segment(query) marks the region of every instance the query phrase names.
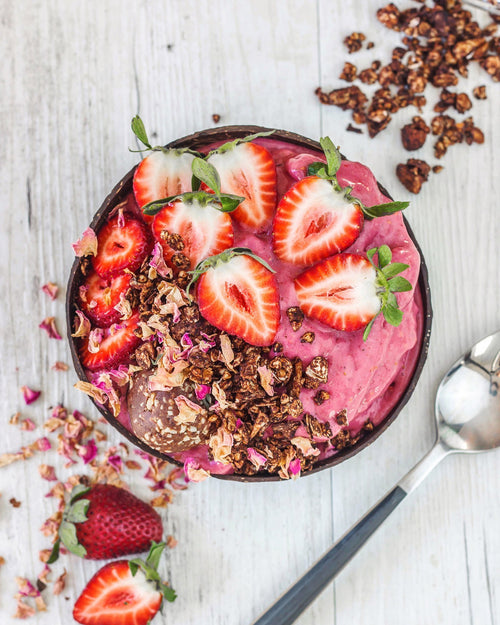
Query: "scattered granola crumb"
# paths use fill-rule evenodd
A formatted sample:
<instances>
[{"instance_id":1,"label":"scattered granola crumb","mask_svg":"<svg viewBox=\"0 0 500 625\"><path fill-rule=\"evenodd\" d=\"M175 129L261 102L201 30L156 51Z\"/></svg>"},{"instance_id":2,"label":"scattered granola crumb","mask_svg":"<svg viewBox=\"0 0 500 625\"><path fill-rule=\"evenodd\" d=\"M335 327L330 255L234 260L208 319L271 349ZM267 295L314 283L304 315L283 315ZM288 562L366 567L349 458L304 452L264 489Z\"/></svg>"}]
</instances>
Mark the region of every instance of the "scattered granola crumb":
<instances>
[{"instance_id":1,"label":"scattered granola crumb","mask_svg":"<svg viewBox=\"0 0 500 625\"><path fill-rule=\"evenodd\" d=\"M430 170L430 166L425 161L417 159L409 159L406 164L397 164L396 173L400 181L411 193L418 194L420 191L423 183L427 181Z\"/></svg>"},{"instance_id":2,"label":"scattered granola crumb","mask_svg":"<svg viewBox=\"0 0 500 625\"><path fill-rule=\"evenodd\" d=\"M16 499L13 496L10 500L9 498L9 502L14 508L18 508L21 506L21 502Z\"/></svg>"},{"instance_id":3,"label":"scattered granola crumb","mask_svg":"<svg viewBox=\"0 0 500 625\"><path fill-rule=\"evenodd\" d=\"M300 339L301 343L313 343L315 339L315 333L310 331L305 333L304 333Z\"/></svg>"},{"instance_id":4,"label":"scattered granola crumb","mask_svg":"<svg viewBox=\"0 0 500 625\"><path fill-rule=\"evenodd\" d=\"M434 173L439 173L445 168L441 165L436 165L432 167L433 174Z\"/></svg>"},{"instance_id":5,"label":"scattered granola crumb","mask_svg":"<svg viewBox=\"0 0 500 625\"><path fill-rule=\"evenodd\" d=\"M4 557L2 556L0 556L0 566L3 566L4 565L6 561Z\"/></svg>"},{"instance_id":6,"label":"scattered granola crumb","mask_svg":"<svg viewBox=\"0 0 500 625\"><path fill-rule=\"evenodd\" d=\"M294 306L287 309L286 313L293 331L295 332L299 330L302 325L304 318L304 314L298 306Z\"/></svg>"},{"instance_id":7,"label":"scattered granola crumb","mask_svg":"<svg viewBox=\"0 0 500 625\"><path fill-rule=\"evenodd\" d=\"M213 122L217 124L218 123L220 122L221 116L218 114L214 113L212 116L212 118Z\"/></svg>"},{"instance_id":8,"label":"scattered granola crumb","mask_svg":"<svg viewBox=\"0 0 500 625\"><path fill-rule=\"evenodd\" d=\"M347 48L349 53L358 52L362 47L362 43L366 40L366 36L362 33L357 32L353 32L353 33L349 35L344 39L344 43Z\"/></svg>"},{"instance_id":9,"label":"scattered granola crumb","mask_svg":"<svg viewBox=\"0 0 500 625\"><path fill-rule=\"evenodd\" d=\"M483 100L487 98L486 87L487 86L481 85L483 86L478 86L473 89L473 94L475 98L479 100Z\"/></svg>"},{"instance_id":10,"label":"scattered granola crumb","mask_svg":"<svg viewBox=\"0 0 500 625\"><path fill-rule=\"evenodd\" d=\"M363 132L361 128L353 126L350 122L346 128L347 131L352 132L359 134L363 134L361 133Z\"/></svg>"},{"instance_id":11,"label":"scattered granola crumb","mask_svg":"<svg viewBox=\"0 0 500 625\"><path fill-rule=\"evenodd\" d=\"M401 136L403 145L406 150L411 151L417 150L423 146L430 131L430 129L422 118L418 116L415 116L410 124L404 126L401 131Z\"/></svg>"},{"instance_id":12,"label":"scattered granola crumb","mask_svg":"<svg viewBox=\"0 0 500 625\"><path fill-rule=\"evenodd\" d=\"M356 66L348 62L346 62L340 75L339 78L347 82L352 82L356 79L357 71Z\"/></svg>"}]
</instances>

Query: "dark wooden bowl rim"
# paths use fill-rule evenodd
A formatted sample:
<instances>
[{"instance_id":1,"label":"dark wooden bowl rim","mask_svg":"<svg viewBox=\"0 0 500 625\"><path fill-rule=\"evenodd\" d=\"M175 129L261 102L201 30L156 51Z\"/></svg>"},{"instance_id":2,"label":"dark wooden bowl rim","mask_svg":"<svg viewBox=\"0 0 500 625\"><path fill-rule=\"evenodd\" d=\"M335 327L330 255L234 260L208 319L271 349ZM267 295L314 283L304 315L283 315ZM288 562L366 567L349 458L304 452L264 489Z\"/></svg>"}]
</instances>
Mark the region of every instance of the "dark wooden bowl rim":
<instances>
[{"instance_id":1,"label":"dark wooden bowl rim","mask_svg":"<svg viewBox=\"0 0 500 625\"><path fill-rule=\"evenodd\" d=\"M394 421L413 393L423 368L428 352L432 320L432 311L430 289L426 264L420 248L405 218L405 224L409 234L420 255L421 264L418 282L422 297L424 318L423 323L423 338L414 372L404 393L385 419L371 432L365 434L359 443L317 463L313 469L303 474L305 476L336 465L354 456L374 442ZM214 142L229 140L272 129L256 126L226 126L201 131L169 143L166 147L171 148L189 147L194 150L198 150ZM66 302L67 332L74 367L80 380L87 381L84 370L79 359L75 339L70 336L75 310L75 303L80 285L83 277L80 270L80 261L76 257L71 270L68 283ZM132 183L135 165L111 191L93 218L90 227L96 231L100 229L106 220L109 212L118 204L125 199L132 190ZM109 411L92 399L93 403L106 420L134 445L147 453L182 467L180 462L149 447L121 424ZM319 143L303 136L283 130L275 130L272 137L297 145L321 151ZM253 476L246 476L231 474L213 476L222 479L244 482L281 481L276 474L259 473ZM389 193L379 184L380 190L389 198Z\"/></svg>"}]
</instances>

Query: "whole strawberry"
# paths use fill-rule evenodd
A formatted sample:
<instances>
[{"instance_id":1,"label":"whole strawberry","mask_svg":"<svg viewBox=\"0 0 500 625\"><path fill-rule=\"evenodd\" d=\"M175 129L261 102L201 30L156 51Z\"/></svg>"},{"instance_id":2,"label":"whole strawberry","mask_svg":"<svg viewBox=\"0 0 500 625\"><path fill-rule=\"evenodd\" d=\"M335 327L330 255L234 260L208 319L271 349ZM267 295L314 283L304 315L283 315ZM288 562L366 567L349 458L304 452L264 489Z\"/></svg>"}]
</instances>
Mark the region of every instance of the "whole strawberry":
<instances>
[{"instance_id":1,"label":"whole strawberry","mask_svg":"<svg viewBox=\"0 0 500 625\"><path fill-rule=\"evenodd\" d=\"M98 484L91 487L78 486L73 489L70 501L65 510L59 530L59 538L55 545L50 561L57 559L60 540L68 550L77 555L89 559L107 559L119 556L147 551L153 542L160 542L163 531L161 519L157 512L149 505L122 488L107 484Z\"/></svg>"}]
</instances>

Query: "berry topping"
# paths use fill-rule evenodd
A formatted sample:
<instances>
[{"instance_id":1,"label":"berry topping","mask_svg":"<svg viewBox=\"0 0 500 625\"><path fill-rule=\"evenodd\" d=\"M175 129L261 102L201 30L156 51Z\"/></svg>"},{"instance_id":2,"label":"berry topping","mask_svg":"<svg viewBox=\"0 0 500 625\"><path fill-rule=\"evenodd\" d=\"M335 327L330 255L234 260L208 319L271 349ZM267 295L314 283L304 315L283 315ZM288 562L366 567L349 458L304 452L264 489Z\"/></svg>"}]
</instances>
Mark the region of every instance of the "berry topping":
<instances>
[{"instance_id":1,"label":"berry topping","mask_svg":"<svg viewBox=\"0 0 500 625\"><path fill-rule=\"evenodd\" d=\"M119 311L115 308L120 302L122 294L125 294L129 287L131 275L124 273L107 278L101 278L96 272L91 272L86 278L83 286L80 290L80 301L81 307L89 319L95 324L100 327L108 327L112 324L118 322L121 316Z\"/></svg>"},{"instance_id":2,"label":"berry topping","mask_svg":"<svg viewBox=\"0 0 500 625\"><path fill-rule=\"evenodd\" d=\"M194 271L193 282L199 278L197 290L197 300L200 312L205 319L215 327L242 338L248 343L262 346L272 344L278 328L280 315L278 289L271 268L263 261L244 248L234 248L201 262Z\"/></svg>"},{"instance_id":3,"label":"berry topping","mask_svg":"<svg viewBox=\"0 0 500 625\"><path fill-rule=\"evenodd\" d=\"M232 246L233 242L233 230L231 218L227 213L221 211L215 198L211 194L199 192L201 193L188 193L163 207L155 216L152 228L154 237L162 246L165 259L168 263L174 252L166 240L168 233L181 235L184 245L182 253L190 259L192 269L201 261L209 256L215 255Z\"/></svg>"},{"instance_id":4,"label":"berry topping","mask_svg":"<svg viewBox=\"0 0 500 625\"><path fill-rule=\"evenodd\" d=\"M379 248L373 248L367 252L368 259L361 255L344 253L336 255L321 262L307 270L295 279L295 288L300 307L307 316L315 319L337 330L354 331L365 327L363 338L366 339L377 315L381 312L387 322L395 326L401 324L402 316L394 292L411 290L412 286L407 280L397 275L409 267L401 263L391 263L392 252L385 244ZM373 256L378 253L379 266L373 262Z\"/></svg>"},{"instance_id":5,"label":"berry topping","mask_svg":"<svg viewBox=\"0 0 500 625\"><path fill-rule=\"evenodd\" d=\"M130 354L141 341L134 332L138 325L139 317L139 313L135 313L129 319L118 324L114 324L107 328L100 330L98 336L95 336L96 330L92 331L90 336L83 340L80 350L80 356L82 364L85 368L95 371L108 367L108 368L126 361Z\"/></svg>"},{"instance_id":6,"label":"berry topping","mask_svg":"<svg viewBox=\"0 0 500 625\"><path fill-rule=\"evenodd\" d=\"M95 270L101 277L106 278L127 269L133 272L138 269L150 251L150 239L145 225L136 219L126 217L122 220L117 216L108 221L101 229L97 235L98 245L97 255L91 259Z\"/></svg>"},{"instance_id":7,"label":"berry topping","mask_svg":"<svg viewBox=\"0 0 500 625\"><path fill-rule=\"evenodd\" d=\"M75 620L83 625L148 625L159 610L164 599L171 602L175 600L176 592L160 580L157 568L165 543L154 543L145 562L139 559L117 561L106 564L91 579L75 603L73 614Z\"/></svg>"},{"instance_id":8,"label":"berry topping","mask_svg":"<svg viewBox=\"0 0 500 625\"><path fill-rule=\"evenodd\" d=\"M208 160L217 170L220 176L222 192L243 196L245 199L233 214L234 219L252 229L260 231L265 230L272 218L276 205L276 168L271 154L262 146L249 141L258 135L253 135L242 140L238 140L225 144L208 155Z\"/></svg>"}]
</instances>

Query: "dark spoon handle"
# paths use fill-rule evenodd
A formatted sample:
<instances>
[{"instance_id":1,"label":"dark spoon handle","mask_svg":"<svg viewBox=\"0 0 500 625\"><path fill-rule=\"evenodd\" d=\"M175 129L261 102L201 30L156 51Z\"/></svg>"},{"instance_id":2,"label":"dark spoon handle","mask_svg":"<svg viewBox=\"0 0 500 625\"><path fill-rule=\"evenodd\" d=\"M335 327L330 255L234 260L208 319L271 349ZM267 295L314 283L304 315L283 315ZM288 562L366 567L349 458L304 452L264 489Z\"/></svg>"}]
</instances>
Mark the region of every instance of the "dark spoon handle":
<instances>
[{"instance_id":1,"label":"dark spoon handle","mask_svg":"<svg viewBox=\"0 0 500 625\"><path fill-rule=\"evenodd\" d=\"M296 619L310 604L351 559L375 531L406 496L407 492L401 486L397 486L380 501L314 565L268 610L252 625L291 625Z\"/></svg>"}]
</instances>

